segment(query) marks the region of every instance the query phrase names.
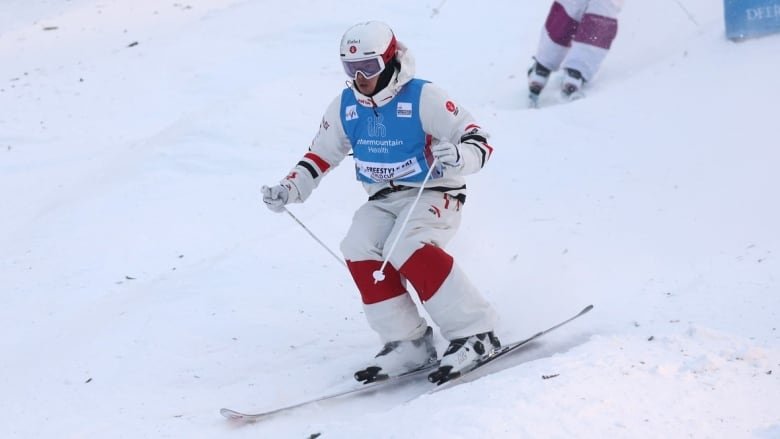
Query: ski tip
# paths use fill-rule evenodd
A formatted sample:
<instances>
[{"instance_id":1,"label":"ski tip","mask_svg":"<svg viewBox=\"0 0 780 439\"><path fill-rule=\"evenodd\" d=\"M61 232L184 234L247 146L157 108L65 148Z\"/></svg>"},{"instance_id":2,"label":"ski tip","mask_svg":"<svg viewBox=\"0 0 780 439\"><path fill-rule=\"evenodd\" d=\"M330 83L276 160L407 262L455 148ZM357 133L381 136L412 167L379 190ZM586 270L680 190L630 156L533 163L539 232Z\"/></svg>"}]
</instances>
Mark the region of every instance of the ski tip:
<instances>
[{"instance_id":1,"label":"ski tip","mask_svg":"<svg viewBox=\"0 0 780 439\"><path fill-rule=\"evenodd\" d=\"M581 311L581 314L588 312L594 308L594 306L595 305L591 304L587 306Z\"/></svg>"},{"instance_id":2,"label":"ski tip","mask_svg":"<svg viewBox=\"0 0 780 439\"><path fill-rule=\"evenodd\" d=\"M225 417L229 419L233 418L236 414L234 411L226 408L221 408L220 410L220 414Z\"/></svg>"},{"instance_id":3,"label":"ski tip","mask_svg":"<svg viewBox=\"0 0 780 439\"><path fill-rule=\"evenodd\" d=\"M227 419L233 421L238 421L245 420L248 416L244 414L230 409L224 408L220 408L220 414Z\"/></svg>"}]
</instances>

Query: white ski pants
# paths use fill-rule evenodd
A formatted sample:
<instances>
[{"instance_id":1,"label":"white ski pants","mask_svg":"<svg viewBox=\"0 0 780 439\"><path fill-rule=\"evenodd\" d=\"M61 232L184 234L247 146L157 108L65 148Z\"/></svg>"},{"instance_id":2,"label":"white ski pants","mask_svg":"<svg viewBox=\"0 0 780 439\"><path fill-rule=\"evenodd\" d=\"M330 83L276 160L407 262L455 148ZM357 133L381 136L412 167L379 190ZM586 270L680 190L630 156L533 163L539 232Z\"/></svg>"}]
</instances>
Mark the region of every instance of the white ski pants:
<instances>
[{"instance_id":1,"label":"white ski pants","mask_svg":"<svg viewBox=\"0 0 780 439\"><path fill-rule=\"evenodd\" d=\"M550 69L569 68L578 70L588 82L595 76L607 54L617 33L618 25L617 16L623 6L623 0L555 0L552 5L540 37L539 45L535 57L538 62Z\"/></svg>"},{"instance_id":2,"label":"white ski pants","mask_svg":"<svg viewBox=\"0 0 780 439\"><path fill-rule=\"evenodd\" d=\"M406 288L407 281L412 284L422 304L445 338L449 340L493 330L496 318L496 313L450 256L443 249L457 231L461 221L461 202L455 197L433 190L424 190L408 221L402 231L402 226L417 196L418 188L390 193L386 198L367 202L356 211L350 229L341 244L341 250L361 295L368 324L379 334L382 341L411 340L421 337L428 326ZM393 242L401 234L384 270L384 280L376 283L372 274L380 268Z\"/></svg>"}]
</instances>

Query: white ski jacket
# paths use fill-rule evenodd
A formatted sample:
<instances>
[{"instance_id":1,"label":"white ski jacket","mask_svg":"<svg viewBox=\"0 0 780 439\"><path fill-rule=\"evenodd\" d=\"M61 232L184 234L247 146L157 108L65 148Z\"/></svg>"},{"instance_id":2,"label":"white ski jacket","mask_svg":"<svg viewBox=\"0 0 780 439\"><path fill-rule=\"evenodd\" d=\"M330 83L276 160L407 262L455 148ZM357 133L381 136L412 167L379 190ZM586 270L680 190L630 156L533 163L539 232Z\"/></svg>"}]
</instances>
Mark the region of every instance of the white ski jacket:
<instances>
[{"instance_id":1,"label":"white ski jacket","mask_svg":"<svg viewBox=\"0 0 780 439\"><path fill-rule=\"evenodd\" d=\"M423 130L432 137L432 145L445 141L457 145L461 156L461 165L456 168L445 168L445 175L427 183L425 187L432 187L455 196L465 193L466 189L464 175L471 174L483 168L491 156L493 149L487 142L489 136L476 122L469 112L455 103L443 90L431 83L426 83L421 91L419 112ZM319 129L308 151L281 183L289 189L289 202L303 202L308 198L324 176L341 162L351 151L352 145L344 130L341 120L341 93L330 104L324 114ZM402 68L395 73L387 87L371 97L361 94L352 82L347 83L354 93L359 105L380 107L390 103L403 87L414 77L415 69L414 60L406 47L399 42L399 49L396 57ZM384 189L393 186L392 182L362 183L369 197ZM403 186L418 186L421 184L404 182Z\"/></svg>"}]
</instances>

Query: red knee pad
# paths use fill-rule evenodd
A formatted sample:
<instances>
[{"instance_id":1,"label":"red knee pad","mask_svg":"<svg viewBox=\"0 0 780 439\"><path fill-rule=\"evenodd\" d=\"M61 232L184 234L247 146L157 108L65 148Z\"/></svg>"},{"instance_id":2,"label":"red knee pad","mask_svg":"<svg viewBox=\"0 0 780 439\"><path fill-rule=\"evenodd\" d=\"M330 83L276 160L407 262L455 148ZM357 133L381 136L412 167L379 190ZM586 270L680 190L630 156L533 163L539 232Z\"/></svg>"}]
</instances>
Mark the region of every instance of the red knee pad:
<instances>
[{"instance_id":1,"label":"red knee pad","mask_svg":"<svg viewBox=\"0 0 780 439\"><path fill-rule=\"evenodd\" d=\"M605 49L610 49L611 45L617 34L618 28L618 23L616 19L593 14L586 14L583 17L580 25L574 37L574 41L580 42Z\"/></svg>"},{"instance_id":2,"label":"red knee pad","mask_svg":"<svg viewBox=\"0 0 780 439\"><path fill-rule=\"evenodd\" d=\"M556 1L552 6L545 23L545 28L550 39L560 46L569 47L579 25L578 21L571 17L562 5Z\"/></svg>"},{"instance_id":3,"label":"red knee pad","mask_svg":"<svg viewBox=\"0 0 780 439\"><path fill-rule=\"evenodd\" d=\"M430 244L425 244L423 247L414 252L410 257L403 265L400 270L401 274L412 283L420 298L424 302L430 299L439 289L452 270L454 262L453 258L441 248Z\"/></svg>"},{"instance_id":4,"label":"red knee pad","mask_svg":"<svg viewBox=\"0 0 780 439\"><path fill-rule=\"evenodd\" d=\"M399 272L389 264L385 266L384 273L384 280L375 283L373 273L381 268L382 262L373 260L353 261L347 260L347 266L361 294L362 300L364 304L371 304L381 302L406 293L406 290L401 280Z\"/></svg>"}]
</instances>

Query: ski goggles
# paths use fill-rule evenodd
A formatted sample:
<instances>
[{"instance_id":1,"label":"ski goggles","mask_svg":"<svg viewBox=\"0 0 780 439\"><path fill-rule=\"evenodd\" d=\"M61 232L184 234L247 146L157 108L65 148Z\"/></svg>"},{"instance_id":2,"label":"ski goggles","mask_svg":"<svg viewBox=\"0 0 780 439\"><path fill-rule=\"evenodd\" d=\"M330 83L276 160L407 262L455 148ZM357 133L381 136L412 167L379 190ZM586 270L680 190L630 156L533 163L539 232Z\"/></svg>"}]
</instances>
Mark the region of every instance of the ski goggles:
<instances>
[{"instance_id":1,"label":"ski goggles","mask_svg":"<svg viewBox=\"0 0 780 439\"><path fill-rule=\"evenodd\" d=\"M342 60L342 62L345 72L350 78L357 79L357 73L361 73L367 80L375 77L381 73L385 68L385 64L381 56L375 56L375 57L356 60Z\"/></svg>"}]
</instances>

